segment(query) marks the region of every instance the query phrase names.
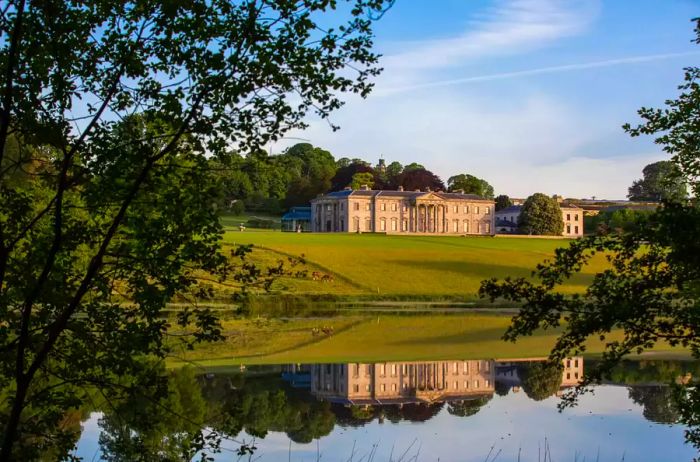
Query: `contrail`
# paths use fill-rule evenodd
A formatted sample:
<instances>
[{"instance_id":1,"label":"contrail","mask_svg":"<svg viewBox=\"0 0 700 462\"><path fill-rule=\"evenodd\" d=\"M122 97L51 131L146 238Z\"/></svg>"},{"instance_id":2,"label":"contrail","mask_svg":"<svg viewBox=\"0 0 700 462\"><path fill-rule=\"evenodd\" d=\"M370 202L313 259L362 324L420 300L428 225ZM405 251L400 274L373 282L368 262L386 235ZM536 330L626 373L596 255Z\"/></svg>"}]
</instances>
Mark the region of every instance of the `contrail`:
<instances>
[{"instance_id":1,"label":"contrail","mask_svg":"<svg viewBox=\"0 0 700 462\"><path fill-rule=\"evenodd\" d=\"M619 65L628 64L639 63L683 57L700 55L700 51L694 51L690 52L685 52L660 54L612 59L608 60L555 66L509 72L476 76L418 84L400 87L390 88L382 90L378 88L375 94L382 96L422 89L457 85L469 83L518 78L519 77L589 69L615 66Z\"/></svg>"}]
</instances>

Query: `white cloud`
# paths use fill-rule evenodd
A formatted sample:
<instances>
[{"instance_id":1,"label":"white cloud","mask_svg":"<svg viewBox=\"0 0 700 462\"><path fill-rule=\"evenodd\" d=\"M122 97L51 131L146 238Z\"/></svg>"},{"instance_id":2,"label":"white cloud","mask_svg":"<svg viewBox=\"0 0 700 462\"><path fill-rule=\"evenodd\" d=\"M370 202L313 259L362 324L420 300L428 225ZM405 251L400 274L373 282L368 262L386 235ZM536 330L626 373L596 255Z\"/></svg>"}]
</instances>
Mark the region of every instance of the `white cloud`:
<instances>
[{"instance_id":1,"label":"white cloud","mask_svg":"<svg viewBox=\"0 0 700 462\"><path fill-rule=\"evenodd\" d=\"M630 139L620 130L617 145L621 147L620 155L592 158L584 155L589 145L619 125L612 114L591 118L574 108L541 94L532 94L497 104L492 97L460 94L458 98L446 88L445 91L418 92L408 99L405 95L351 102L332 119L343 128L333 133L324 122L314 121L302 136L331 151L337 157L359 157L375 162L379 157L404 163L419 162L445 179L452 174L468 172L487 179L500 192L515 196L526 196L536 191L573 197L625 198L628 185L638 177L644 165L664 156L656 151L635 155L629 154L640 150L637 140Z\"/></svg>"},{"instance_id":2,"label":"white cloud","mask_svg":"<svg viewBox=\"0 0 700 462\"><path fill-rule=\"evenodd\" d=\"M499 54L514 54L546 45L557 39L578 34L585 30L597 13L597 2L585 0L500 0L494 6L478 17L469 22L465 32L456 37L427 41L413 45L412 49L384 57L382 63L387 70L387 74L409 70L421 70L453 66L470 59Z\"/></svg>"},{"instance_id":3,"label":"white cloud","mask_svg":"<svg viewBox=\"0 0 700 462\"><path fill-rule=\"evenodd\" d=\"M517 71L505 72L473 76L461 78L420 83L401 87L381 87L378 92L375 92L375 96L382 96L421 89L441 87L472 83L509 79L538 75L585 70L629 64L635 64L683 57L700 55L700 52L694 51L682 52L627 57L598 61L551 66Z\"/></svg>"}]
</instances>

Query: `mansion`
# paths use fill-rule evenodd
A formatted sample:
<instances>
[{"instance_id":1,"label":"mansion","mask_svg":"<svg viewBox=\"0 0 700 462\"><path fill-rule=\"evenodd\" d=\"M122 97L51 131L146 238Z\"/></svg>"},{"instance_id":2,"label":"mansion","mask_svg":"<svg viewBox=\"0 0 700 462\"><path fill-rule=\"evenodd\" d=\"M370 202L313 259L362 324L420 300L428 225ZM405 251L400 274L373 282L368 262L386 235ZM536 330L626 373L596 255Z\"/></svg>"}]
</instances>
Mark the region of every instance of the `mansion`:
<instances>
[{"instance_id":1,"label":"mansion","mask_svg":"<svg viewBox=\"0 0 700 462\"><path fill-rule=\"evenodd\" d=\"M371 190L365 186L358 190L347 189L319 196L311 201L311 232L375 232L397 234L454 234L493 235L495 231L494 201L461 192L421 191L405 191L401 188L395 191L385 190Z\"/></svg>"}]
</instances>

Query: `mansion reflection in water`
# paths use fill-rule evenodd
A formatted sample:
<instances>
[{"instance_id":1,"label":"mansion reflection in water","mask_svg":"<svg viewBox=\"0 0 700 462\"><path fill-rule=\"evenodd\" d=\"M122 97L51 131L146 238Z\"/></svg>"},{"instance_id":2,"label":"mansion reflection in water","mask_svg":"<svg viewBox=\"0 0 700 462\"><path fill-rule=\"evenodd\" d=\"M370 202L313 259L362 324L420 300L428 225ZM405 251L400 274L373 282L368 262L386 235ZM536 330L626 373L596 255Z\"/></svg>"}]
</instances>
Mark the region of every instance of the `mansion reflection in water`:
<instances>
[{"instance_id":1,"label":"mansion reflection in water","mask_svg":"<svg viewBox=\"0 0 700 462\"><path fill-rule=\"evenodd\" d=\"M457 360L365 363L291 365L286 367L284 377L295 386L309 389L316 398L333 403L349 405L379 405L431 403L468 400L493 395L498 384L518 392L523 382L523 366L541 361L534 359L505 359L501 360ZM576 385L583 379L583 357L575 357L562 361L560 390Z\"/></svg>"}]
</instances>

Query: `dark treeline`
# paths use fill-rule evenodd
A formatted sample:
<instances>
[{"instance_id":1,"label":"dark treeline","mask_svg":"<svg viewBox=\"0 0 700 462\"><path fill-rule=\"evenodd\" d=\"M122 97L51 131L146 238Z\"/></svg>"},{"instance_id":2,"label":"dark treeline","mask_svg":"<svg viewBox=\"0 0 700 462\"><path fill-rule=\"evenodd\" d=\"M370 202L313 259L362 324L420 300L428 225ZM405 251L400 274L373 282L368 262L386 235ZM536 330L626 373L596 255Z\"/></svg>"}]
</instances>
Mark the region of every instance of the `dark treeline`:
<instances>
[{"instance_id":1,"label":"dark treeline","mask_svg":"<svg viewBox=\"0 0 700 462\"><path fill-rule=\"evenodd\" d=\"M479 195L488 198L494 198L493 188L485 181L468 174L460 174L450 177L446 185L436 174L417 163L405 165L395 161L387 164L382 158L376 166L362 159L335 158L330 152L307 143L300 143L291 147L281 154L271 155L264 151L258 151L245 157L235 153L210 159L210 167L218 180L220 192L219 205L221 209L239 214L245 211L278 214L292 206L303 206L319 194L351 187L356 190L363 186L383 190L394 190L402 187L406 190L426 189L448 191L462 190L467 193Z\"/></svg>"}]
</instances>

